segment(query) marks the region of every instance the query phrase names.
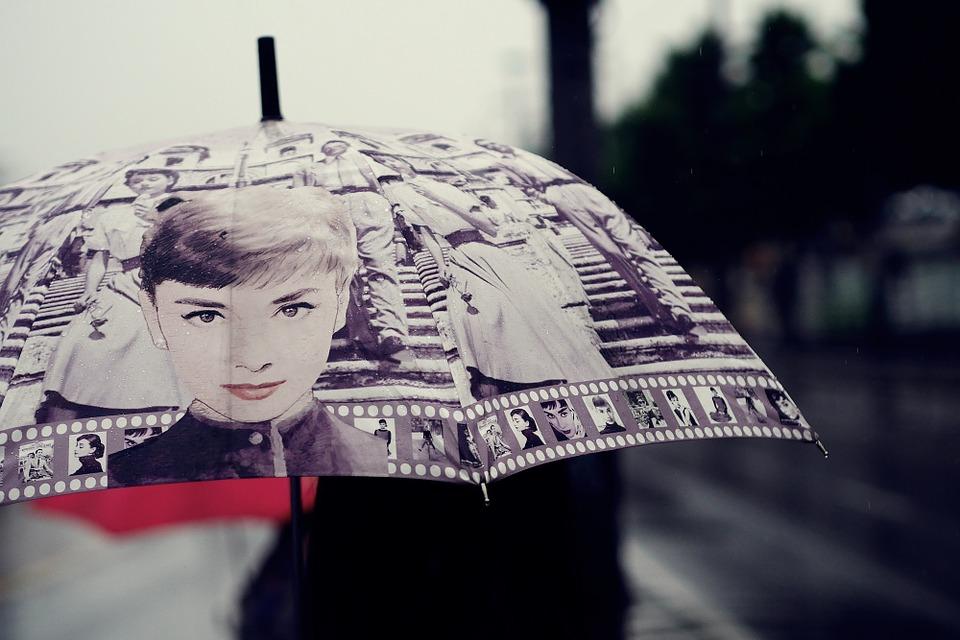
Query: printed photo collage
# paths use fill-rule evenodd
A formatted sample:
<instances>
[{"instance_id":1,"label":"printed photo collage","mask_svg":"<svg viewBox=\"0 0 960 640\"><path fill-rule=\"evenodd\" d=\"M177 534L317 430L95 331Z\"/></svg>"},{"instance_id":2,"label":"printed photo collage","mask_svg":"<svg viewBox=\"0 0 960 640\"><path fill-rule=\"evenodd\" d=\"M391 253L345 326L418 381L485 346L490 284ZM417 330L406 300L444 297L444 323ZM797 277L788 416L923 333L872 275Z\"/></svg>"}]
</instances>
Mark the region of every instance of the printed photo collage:
<instances>
[{"instance_id":1,"label":"printed photo collage","mask_svg":"<svg viewBox=\"0 0 960 640\"><path fill-rule=\"evenodd\" d=\"M663 441L725 437L763 437L812 441L817 438L777 381L761 376L710 374L635 377L570 385L558 385L498 396L465 408L423 403L387 403L323 404L329 419L350 430L376 439L386 462L386 475L478 484L533 466L566 457ZM183 419L184 413L163 412L128 416L118 416L0 431L0 504L52 495L113 487L108 461L118 453L146 445ZM269 446L268 439L253 431L238 435L252 449ZM217 478L246 477L237 467L221 466ZM205 454L201 447L191 452L191 457ZM211 450L208 455L215 457L221 453ZM278 468L273 475L287 475ZM172 481L158 476L156 482Z\"/></svg>"}]
</instances>

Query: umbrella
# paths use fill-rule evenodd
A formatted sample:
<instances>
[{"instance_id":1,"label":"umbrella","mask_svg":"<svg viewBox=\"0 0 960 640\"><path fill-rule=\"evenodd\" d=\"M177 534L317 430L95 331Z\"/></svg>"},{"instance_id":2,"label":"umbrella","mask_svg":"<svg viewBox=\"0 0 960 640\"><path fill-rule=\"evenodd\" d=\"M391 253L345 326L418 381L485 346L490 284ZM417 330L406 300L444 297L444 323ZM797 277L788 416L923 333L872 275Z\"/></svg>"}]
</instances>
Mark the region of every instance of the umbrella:
<instances>
[{"instance_id":1,"label":"umbrella","mask_svg":"<svg viewBox=\"0 0 960 640\"><path fill-rule=\"evenodd\" d=\"M554 460L648 443L726 437L762 437L819 443L819 439L775 377L686 272L646 230L588 183L543 157L493 141L458 135L283 122L277 102L258 125L108 153L55 167L0 189L4 245L0 299L2 502L111 487L233 477L336 475L404 476L481 485Z\"/></svg>"}]
</instances>

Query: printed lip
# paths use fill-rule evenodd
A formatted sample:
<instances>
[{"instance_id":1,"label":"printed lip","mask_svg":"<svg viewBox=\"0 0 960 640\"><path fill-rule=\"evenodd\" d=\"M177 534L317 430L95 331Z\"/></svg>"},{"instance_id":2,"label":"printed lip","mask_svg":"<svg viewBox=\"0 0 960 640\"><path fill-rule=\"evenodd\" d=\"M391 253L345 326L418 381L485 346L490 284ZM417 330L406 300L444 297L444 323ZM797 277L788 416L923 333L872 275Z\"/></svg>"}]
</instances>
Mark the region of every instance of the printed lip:
<instances>
[{"instance_id":1,"label":"printed lip","mask_svg":"<svg viewBox=\"0 0 960 640\"><path fill-rule=\"evenodd\" d=\"M256 385L250 384L226 384L221 386L237 397L244 400L259 400L267 398L274 393L278 387L286 382L284 379L280 381L270 382Z\"/></svg>"}]
</instances>

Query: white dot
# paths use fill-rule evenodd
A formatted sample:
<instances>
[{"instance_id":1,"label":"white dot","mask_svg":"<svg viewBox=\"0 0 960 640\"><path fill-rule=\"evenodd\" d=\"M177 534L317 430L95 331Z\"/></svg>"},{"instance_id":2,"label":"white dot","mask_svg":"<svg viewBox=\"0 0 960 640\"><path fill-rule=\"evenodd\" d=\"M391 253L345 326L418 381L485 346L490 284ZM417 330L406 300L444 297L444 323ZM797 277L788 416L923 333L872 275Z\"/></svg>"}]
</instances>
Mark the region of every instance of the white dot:
<instances>
[{"instance_id":1,"label":"white dot","mask_svg":"<svg viewBox=\"0 0 960 640\"><path fill-rule=\"evenodd\" d=\"M601 450L602 450L606 449L607 445L606 441L602 439L601 439L597 441L595 446ZM588 445L589 447L589 442Z\"/></svg>"},{"instance_id":2,"label":"white dot","mask_svg":"<svg viewBox=\"0 0 960 640\"><path fill-rule=\"evenodd\" d=\"M726 426L723 428L723 432L725 436L729 437L733 435L733 431L731 427L730 426Z\"/></svg>"},{"instance_id":3,"label":"white dot","mask_svg":"<svg viewBox=\"0 0 960 640\"><path fill-rule=\"evenodd\" d=\"M546 457L552 460L556 458L556 452L553 448L549 448L547 449L546 450Z\"/></svg>"},{"instance_id":4,"label":"white dot","mask_svg":"<svg viewBox=\"0 0 960 640\"><path fill-rule=\"evenodd\" d=\"M342 405L337 408L337 414L342 417L345 417L349 415L350 411L349 407L345 406L346 405Z\"/></svg>"},{"instance_id":5,"label":"white dot","mask_svg":"<svg viewBox=\"0 0 960 640\"><path fill-rule=\"evenodd\" d=\"M427 471L425 464L417 464L414 469L415 475L422 477L426 475Z\"/></svg>"},{"instance_id":6,"label":"white dot","mask_svg":"<svg viewBox=\"0 0 960 640\"><path fill-rule=\"evenodd\" d=\"M555 399L559 398L560 393L557 388L551 388L550 391L550 396Z\"/></svg>"},{"instance_id":7,"label":"white dot","mask_svg":"<svg viewBox=\"0 0 960 640\"><path fill-rule=\"evenodd\" d=\"M743 435L743 431L741 427L739 426L735 426L734 425L733 430L736 436L741 436Z\"/></svg>"},{"instance_id":8,"label":"white dot","mask_svg":"<svg viewBox=\"0 0 960 640\"><path fill-rule=\"evenodd\" d=\"M707 383L707 381L703 374L699 374L701 375L697 375L696 380L697 380L697 384L702 385L708 384Z\"/></svg>"},{"instance_id":9,"label":"white dot","mask_svg":"<svg viewBox=\"0 0 960 640\"><path fill-rule=\"evenodd\" d=\"M702 428L698 427L697 426L694 430L695 432L695 436L698 438L703 438L704 436L704 432Z\"/></svg>"},{"instance_id":10,"label":"white dot","mask_svg":"<svg viewBox=\"0 0 960 640\"><path fill-rule=\"evenodd\" d=\"M578 388L579 389L579 393L586 394L589 392L589 387L585 384L580 384ZM571 392L573 392L574 387L571 387Z\"/></svg>"},{"instance_id":11,"label":"white dot","mask_svg":"<svg viewBox=\"0 0 960 640\"><path fill-rule=\"evenodd\" d=\"M696 435L695 434L693 430L689 428L686 428L684 432L687 438L692 438Z\"/></svg>"},{"instance_id":12,"label":"white dot","mask_svg":"<svg viewBox=\"0 0 960 640\"><path fill-rule=\"evenodd\" d=\"M638 386L636 379L631 378L628 380L628 384L630 388L630 389L635 390L639 387Z\"/></svg>"},{"instance_id":13,"label":"white dot","mask_svg":"<svg viewBox=\"0 0 960 640\"><path fill-rule=\"evenodd\" d=\"M596 383L590 383L589 385L590 393L595 394L599 392L599 389Z\"/></svg>"},{"instance_id":14,"label":"white dot","mask_svg":"<svg viewBox=\"0 0 960 640\"><path fill-rule=\"evenodd\" d=\"M600 381L599 386L601 392L606 392L610 389L610 385L609 385L605 382L601 382ZM614 384L616 383L611 383Z\"/></svg>"},{"instance_id":15,"label":"white dot","mask_svg":"<svg viewBox=\"0 0 960 640\"><path fill-rule=\"evenodd\" d=\"M7 434L2 432L0 432L0 445L5 444L7 441Z\"/></svg>"},{"instance_id":16,"label":"white dot","mask_svg":"<svg viewBox=\"0 0 960 640\"><path fill-rule=\"evenodd\" d=\"M442 474L442 468L438 465L431 465L430 470L430 475L435 478L439 478Z\"/></svg>"},{"instance_id":17,"label":"white dot","mask_svg":"<svg viewBox=\"0 0 960 640\"><path fill-rule=\"evenodd\" d=\"M672 430L666 430L665 434L668 440L672 441L676 439L676 435L678 435ZM682 434L682 430L680 433Z\"/></svg>"},{"instance_id":18,"label":"white dot","mask_svg":"<svg viewBox=\"0 0 960 640\"><path fill-rule=\"evenodd\" d=\"M186 411L178 411L175 416L177 421L182 420L185 415Z\"/></svg>"},{"instance_id":19,"label":"white dot","mask_svg":"<svg viewBox=\"0 0 960 640\"><path fill-rule=\"evenodd\" d=\"M139 416L133 416L130 420L130 422L131 426L135 427L139 427L142 423L142 418Z\"/></svg>"},{"instance_id":20,"label":"white dot","mask_svg":"<svg viewBox=\"0 0 960 640\"><path fill-rule=\"evenodd\" d=\"M396 406L396 412L397 416L406 416L408 412L408 409L406 405L402 404Z\"/></svg>"},{"instance_id":21,"label":"white dot","mask_svg":"<svg viewBox=\"0 0 960 640\"><path fill-rule=\"evenodd\" d=\"M365 411L363 405L355 405L349 408L350 411L354 417L360 417L364 415Z\"/></svg>"},{"instance_id":22,"label":"white dot","mask_svg":"<svg viewBox=\"0 0 960 640\"><path fill-rule=\"evenodd\" d=\"M35 487L31 485L28 486L23 489L23 494L25 498L31 498L35 495L36 491Z\"/></svg>"},{"instance_id":23,"label":"white dot","mask_svg":"<svg viewBox=\"0 0 960 640\"><path fill-rule=\"evenodd\" d=\"M16 501L20 497L20 493L19 489L15 488L11 488L8 493L8 498L12 501Z\"/></svg>"},{"instance_id":24,"label":"white dot","mask_svg":"<svg viewBox=\"0 0 960 640\"><path fill-rule=\"evenodd\" d=\"M647 442L654 442L656 439L656 435L653 433L648 431L645 435L645 438Z\"/></svg>"},{"instance_id":25,"label":"white dot","mask_svg":"<svg viewBox=\"0 0 960 640\"><path fill-rule=\"evenodd\" d=\"M388 462L388 473L393 474L397 473L397 468L395 463L393 462Z\"/></svg>"},{"instance_id":26,"label":"white dot","mask_svg":"<svg viewBox=\"0 0 960 640\"><path fill-rule=\"evenodd\" d=\"M441 419L446 419L450 417L450 413L449 409L445 407L441 407L438 412Z\"/></svg>"},{"instance_id":27,"label":"white dot","mask_svg":"<svg viewBox=\"0 0 960 640\"><path fill-rule=\"evenodd\" d=\"M746 384L749 386L756 386L757 381L755 377L753 376L748 376L746 379Z\"/></svg>"},{"instance_id":28,"label":"white dot","mask_svg":"<svg viewBox=\"0 0 960 640\"><path fill-rule=\"evenodd\" d=\"M529 392L529 396L531 401L536 401L540 399L540 392L536 390L533 390ZM545 400L546 396L544 396Z\"/></svg>"},{"instance_id":29,"label":"white dot","mask_svg":"<svg viewBox=\"0 0 960 640\"><path fill-rule=\"evenodd\" d=\"M492 411L492 408L491 403L488 399L488 401L484 401L483 406L484 410L488 413Z\"/></svg>"},{"instance_id":30,"label":"white dot","mask_svg":"<svg viewBox=\"0 0 960 640\"><path fill-rule=\"evenodd\" d=\"M388 404L389 405L384 405L382 408L382 415L388 417L392 416L394 412L394 408L393 406Z\"/></svg>"},{"instance_id":31,"label":"white dot","mask_svg":"<svg viewBox=\"0 0 960 640\"><path fill-rule=\"evenodd\" d=\"M736 384L740 385L741 386L745 386L746 384L746 380L743 375L738 375L736 378Z\"/></svg>"},{"instance_id":32,"label":"white dot","mask_svg":"<svg viewBox=\"0 0 960 640\"><path fill-rule=\"evenodd\" d=\"M782 436L781 428L776 426L772 428L772 432L774 436L774 437L779 438L783 437Z\"/></svg>"},{"instance_id":33,"label":"white dot","mask_svg":"<svg viewBox=\"0 0 960 640\"><path fill-rule=\"evenodd\" d=\"M0 503L1 503L4 501L5 497L4 491L0 490Z\"/></svg>"},{"instance_id":34,"label":"white dot","mask_svg":"<svg viewBox=\"0 0 960 640\"><path fill-rule=\"evenodd\" d=\"M521 403L525 404L529 402L529 397L527 393L521 392L519 396Z\"/></svg>"},{"instance_id":35,"label":"white dot","mask_svg":"<svg viewBox=\"0 0 960 640\"><path fill-rule=\"evenodd\" d=\"M475 415L472 409L467 409L466 412L466 416L468 420L473 420L475 419Z\"/></svg>"},{"instance_id":36,"label":"white dot","mask_svg":"<svg viewBox=\"0 0 960 640\"><path fill-rule=\"evenodd\" d=\"M665 441L666 437L664 433L660 431L656 432L656 439L661 442Z\"/></svg>"},{"instance_id":37,"label":"white dot","mask_svg":"<svg viewBox=\"0 0 960 640\"><path fill-rule=\"evenodd\" d=\"M81 487L81 481L78 479L74 479L69 482L69 487L71 491L76 491L80 489Z\"/></svg>"},{"instance_id":38,"label":"white dot","mask_svg":"<svg viewBox=\"0 0 960 640\"><path fill-rule=\"evenodd\" d=\"M436 408L431 405L427 405L424 409L424 413L426 417L431 418L436 415Z\"/></svg>"},{"instance_id":39,"label":"white dot","mask_svg":"<svg viewBox=\"0 0 960 640\"><path fill-rule=\"evenodd\" d=\"M516 463L518 467L523 468L526 466L527 462L525 458L521 456L516 459Z\"/></svg>"},{"instance_id":40,"label":"white dot","mask_svg":"<svg viewBox=\"0 0 960 640\"><path fill-rule=\"evenodd\" d=\"M647 382L651 388L655 388L659 386L658 380L654 378L650 378Z\"/></svg>"},{"instance_id":41,"label":"white dot","mask_svg":"<svg viewBox=\"0 0 960 640\"><path fill-rule=\"evenodd\" d=\"M500 410L501 406L499 398L494 398L492 401L493 409L496 410ZM506 401L505 402L505 407L503 408L506 408Z\"/></svg>"},{"instance_id":42,"label":"white dot","mask_svg":"<svg viewBox=\"0 0 960 640\"><path fill-rule=\"evenodd\" d=\"M570 389L566 387L559 387L558 391L559 391L560 396L564 397L564 398L569 396L570 394Z\"/></svg>"},{"instance_id":43,"label":"white dot","mask_svg":"<svg viewBox=\"0 0 960 640\"><path fill-rule=\"evenodd\" d=\"M39 492L40 494L45 496L49 494L51 490L51 488L49 484L48 483L44 483L39 486Z\"/></svg>"},{"instance_id":44,"label":"white dot","mask_svg":"<svg viewBox=\"0 0 960 640\"><path fill-rule=\"evenodd\" d=\"M617 444L617 445L621 447L626 446L626 441L623 435L618 435L615 440Z\"/></svg>"},{"instance_id":45,"label":"white dot","mask_svg":"<svg viewBox=\"0 0 960 640\"><path fill-rule=\"evenodd\" d=\"M533 464L536 462L536 456L531 452L527 452L525 457L528 463Z\"/></svg>"},{"instance_id":46,"label":"white dot","mask_svg":"<svg viewBox=\"0 0 960 640\"><path fill-rule=\"evenodd\" d=\"M802 435L800 431L798 429L794 429L793 432L794 438L799 439L801 439Z\"/></svg>"},{"instance_id":47,"label":"white dot","mask_svg":"<svg viewBox=\"0 0 960 640\"><path fill-rule=\"evenodd\" d=\"M402 463L400 466L400 470L401 474L405 475L409 475L411 473L412 469L411 465L408 463Z\"/></svg>"},{"instance_id":48,"label":"white dot","mask_svg":"<svg viewBox=\"0 0 960 640\"><path fill-rule=\"evenodd\" d=\"M686 382L691 386L697 384L697 378L692 375L688 375L686 378Z\"/></svg>"},{"instance_id":49,"label":"white dot","mask_svg":"<svg viewBox=\"0 0 960 640\"><path fill-rule=\"evenodd\" d=\"M106 488L108 485L108 476L104 475L100 477L99 483L101 487Z\"/></svg>"},{"instance_id":50,"label":"white dot","mask_svg":"<svg viewBox=\"0 0 960 640\"><path fill-rule=\"evenodd\" d=\"M459 475L460 479L464 481L469 482L470 478L470 476L467 470L460 470Z\"/></svg>"},{"instance_id":51,"label":"white dot","mask_svg":"<svg viewBox=\"0 0 960 640\"><path fill-rule=\"evenodd\" d=\"M683 429L678 429L674 430L676 431L671 432L676 438L681 439L681 440L685 438L685 433Z\"/></svg>"},{"instance_id":52,"label":"white dot","mask_svg":"<svg viewBox=\"0 0 960 640\"><path fill-rule=\"evenodd\" d=\"M716 383L716 377L712 374L708 374L707 377L707 383L711 385L717 384Z\"/></svg>"},{"instance_id":53,"label":"white dot","mask_svg":"<svg viewBox=\"0 0 960 640\"><path fill-rule=\"evenodd\" d=\"M502 461L501 461L497 463L496 468L498 468L500 472L501 473L505 473L507 472L507 468L506 464Z\"/></svg>"},{"instance_id":54,"label":"white dot","mask_svg":"<svg viewBox=\"0 0 960 640\"><path fill-rule=\"evenodd\" d=\"M763 433L762 429L758 426L754 426L752 430L755 437L760 437L764 434Z\"/></svg>"},{"instance_id":55,"label":"white dot","mask_svg":"<svg viewBox=\"0 0 960 640\"><path fill-rule=\"evenodd\" d=\"M416 416L420 416L422 412L422 410L421 406L417 404L414 404L409 407L411 415Z\"/></svg>"},{"instance_id":56,"label":"white dot","mask_svg":"<svg viewBox=\"0 0 960 640\"><path fill-rule=\"evenodd\" d=\"M452 467L444 467L444 474L447 478L452 479L456 478L458 472Z\"/></svg>"},{"instance_id":57,"label":"white dot","mask_svg":"<svg viewBox=\"0 0 960 640\"><path fill-rule=\"evenodd\" d=\"M516 463L512 458L508 458L506 462L508 468L511 472L516 470Z\"/></svg>"},{"instance_id":58,"label":"white dot","mask_svg":"<svg viewBox=\"0 0 960 640\"><path fill-rule=\"evenodd\" d=\"M597 447L596 443L592 440L588 440L585 444L586 448L590 451L595 451ZM578 443L578 450L580 446L580 443Z\"/></svg>"},{"instance_id":59,"label":"white dot","mask_svg":"<svg viewBox=\"0 0 960 640\"><path fill-rule=\"evenodd\" d=\"M173 421L173 417L169 413L165 413L160 416L160 420L161 424L166 425L170 425ZM327 411L332 411L332 407L327 406ZM109 428L110 419L107 420L108 424L106 426Z\"/></svg>"},{"instance_id":60,"label":"white dot","mask_svg":"<svg viewBox=\"0 0 960 640\"><path fill-rule=\"evenodd\" d=\"M151 415L146 416L145 421L146 425L151 426L156 425L157 421L157 419L156 415L151 414ZM89 423L88 426L89 428Z\"/></svg>"},{"instance_id":61,"label":"white dot","mask_svg":"<svg viewBox=\"0 0 960 640\"><path fill-rule=\"evenodd\" d=\"M535 452L535 456L538 461L543 462L545 461L546 457L543 450L538 450Z\"/></svg>"},{"instance_id":62,"label":"white dot","mask_svg":"<svg viewBox=\"0 0 960 640\"><path fill-rule=\"evenodd\" d=\"M57 481L54 486L54 491L58 493L62 493L66 488L66 485L64 481Z\"/></svg>"},{"instance_id":63,"label":"white dot","mask_svg":"<svg viewBox=\"0 0 960 640\"><path fill-rule=\"evenodd\" d=\"M762 432L765 437L770 437L772 436L772 432L770 428L768 427L763 427Z\"/></svg>"},{"instance_id":64,"label":"white dot","mask_svg":"<svg viewBox=\"0 0 960 640\"><path fill-rule=\"evenodd\" d=\"M23 436L22 432L18 430L16 430L12 432L10 437L13 442L19 442L22 440Z\"/></svg>"},{"instance_id":65,"label":"white dot","mask_svg":"<svg viewBox=\"0 0 960 640\"><path fill-rule=\"evenodd\" d=\"M667 380L665 377L661 376L657 378L657 381L661 387L666 387L667 385Z\"/></svg>"},{"instance_id":66,"label":"white dot","mask_svg":"<svg viewBox=\"0 0 960 640\"><path fill-rule=\"evenodd\" d=\"M367 415L371 417L375 417L379 415L380 409L378 405L374 404L371 404L366 407Z\"/></svg>"},{"instance_id":67,"label":"white dot","mask_svg":"<svg viewBox=\"0 0 960 640\"><path fill-rule=\"evenodd\" d=\"M586 451L586 447L584 443L583 442L578 440L575 445L577 450L581 453L583 453Z\"/></svg>"},{"instance_id":68,"label":"white dot","mask_svg":"<svg viewBox=\"0 0 960 640\"><path fill-rule=\"evenodd\" d=\"M490 472L491 478L496 479L500 474L499 470L495 467L494 467L490 469Z\"/></svg>"},{"instance_id":69,"label":"white dot","mask_svg":"<svg viewBox=\"0 0 960 640\"><path fill-rule=\"evenodd\" d=\"M472 478L474 483L480 483L481 479L481 477L479 473L475 471L473 472L472 473Z\"/></svg>"},{"instance_id":70,"label":"white dot","mask_svg":"<svg viewBox=\"0 0 960 640\"><path fill-rule=\"evenodd\" d=\"M814 439L813 438L812 434L808 431L803 431L803 436L805 440L811 441Z\"/></svg>"},{"instance_id":71,"label":"white dot","mask_svg":"<svg viewBox=\"0 0 960 640\"><path fill-rule=\"evenodd\" d=\"M119 428L124 428L127 424L128 423L126 418L124 417L119 417L116 421L116 426ZM59 431L60 427L58 425L58 433L63 433ZM64 426L66 425L62 425L60 426Z\"/></svg>"},{"instance_id":72,"label":"white dot","mask_svg":"<svg viewBox=\"0 0 960 640\"><path fill-rule=\"evenodd\" d=\"M455 410L453 413L453 417L455 421L459 422L464 420L464 415L463 411L459 410Z\"/></svg>"},{"instance_id":73,"label":"white dot","mask_svg":"<svg viewBox=\"0 0 960 640\"><path fill-rule=\"evenodd\" d=\"M769 386L769 382L767 378L765 377L759 377L758 380L758 385L762 387L767 387Z\"/></svg>"},{"instance_id":74,"label":"white dot","mask_svg":"<svg viewBox=\"0 0 960 640\"><path fill-rule=\"evenodd\" d=\"M627 442L627 443L632 446L638 443L635 435L633 434L629 434L625 437Z\"/></svg>"},{"instance_id":75,"label":"white dot","mask_svg":"<svg viewBox=\"0 0 960 640\"><path fill-rule=\"evenodd\" d=\"M558 456L563 457L567 454L565 447L562 445L558 445L555 450Z\"/></svg>"},{"instance_id":76,"label":"white dot","mask_svg":"<svg viewBox=\"0 0 960 640\"><path fill-rule=\"evenodd\" d=\"M638 383L641 388L647 388L649 385L648 381L644 378L640 378L639 380L638 378Z\"/></svg>"},{"instance_id":77,"label":"white dot","mask_svg":"<svg viewBox=\"0 0 960 640\"><path fill-rule=\"evenodd\" d=\"M474 409L478 417L484 415L485 411L485 410L482 404L477 404Z\"/></svg>"},{"instance_id":78,"label":"white dot","mask_svg":"<svg viewBox=\"0 0 960 640\"><path fill-rule=\"evenodd\" d=\"M30 427L26 432L26 440L35 440L38 434L38 430L34 427Z\"/></svg>"},{"instance_id":79,"label":"white dot","mask_svg":"<svg viewBox=\"0 0 960 640\"><path fill-rule=\"evenodd\" d=\"M94 477L89 477L85 479L84 484L85 488L90 489L94 489L97 485L97 479Z\"/></svg>"}]
</instances>

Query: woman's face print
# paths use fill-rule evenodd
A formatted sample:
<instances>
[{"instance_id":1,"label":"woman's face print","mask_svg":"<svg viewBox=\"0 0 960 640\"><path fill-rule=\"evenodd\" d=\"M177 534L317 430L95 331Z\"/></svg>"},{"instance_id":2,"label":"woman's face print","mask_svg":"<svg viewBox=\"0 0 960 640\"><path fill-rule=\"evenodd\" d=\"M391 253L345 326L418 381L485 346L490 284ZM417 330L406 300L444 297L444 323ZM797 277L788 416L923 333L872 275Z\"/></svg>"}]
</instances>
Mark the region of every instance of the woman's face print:
<instances>
[{"instance_id":1,"label":"woman's face print","mask_svg":"<svg viewBox=\"0 0 960 640\"><path fill-rule=\"evenodd\" d=\"M220 289L197 287L173 281L162 282L156 286L155 307L143 293L141 301L155 343L169 350L178 376L199 401L229 419L241 422L263 421L277 418L311 390L313 384L326 367L332 335L344 323L345 301L338 299L335 274L313 274L293 277L280 284L260 288L249 285L239 285Z\"/></svg>"}]
</instances>

